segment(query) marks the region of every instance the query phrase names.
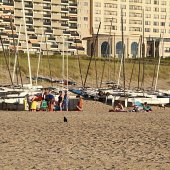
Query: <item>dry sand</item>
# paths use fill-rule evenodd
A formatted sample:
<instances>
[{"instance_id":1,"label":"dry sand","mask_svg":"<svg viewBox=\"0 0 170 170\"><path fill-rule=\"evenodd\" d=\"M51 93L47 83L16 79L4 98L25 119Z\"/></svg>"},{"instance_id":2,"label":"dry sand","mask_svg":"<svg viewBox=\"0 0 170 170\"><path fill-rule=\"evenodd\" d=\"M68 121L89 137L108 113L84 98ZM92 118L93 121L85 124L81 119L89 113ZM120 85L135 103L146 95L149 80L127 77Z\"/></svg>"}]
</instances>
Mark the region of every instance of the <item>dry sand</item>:
<instances>
[{"instance_id":1,"label":"dry sand","mask_svg":"<svg viewBox=\"0 0 170 170\"><path fill-rule=\"evenodd\" d=\"M31 169L48 170L66 170L81 170L85 169L94 170L107 169L124 170L128 169L143 170L147 169L150 170L170 170L170 108L166 108L165 111L157 108L151 113L109 113L110 106L95 102L85 101L84 112L35 112L0 112L0 169L3 170L27 170ZM63 123L63 118L65 115L68 119L68 123Z\"/></svg>"}]
</instances>

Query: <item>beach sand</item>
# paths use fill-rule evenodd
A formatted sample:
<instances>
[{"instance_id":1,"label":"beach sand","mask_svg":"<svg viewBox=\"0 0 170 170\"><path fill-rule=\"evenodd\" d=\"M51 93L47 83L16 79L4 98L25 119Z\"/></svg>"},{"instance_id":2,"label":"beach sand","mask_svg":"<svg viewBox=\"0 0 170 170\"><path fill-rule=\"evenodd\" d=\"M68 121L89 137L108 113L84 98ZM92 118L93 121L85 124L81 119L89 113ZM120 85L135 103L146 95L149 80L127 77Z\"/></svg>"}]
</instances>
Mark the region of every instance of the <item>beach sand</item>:
<instances>
[{"instance_id":1,"label":"beach sand","mask_svg":"<svg viewBox=\"0 0 170 170\"><path fill-rule=\"evenodd\" d=\"M89 101L85 101L83 112L0 112L0 170L27 170L31 169L48 170L81 170L85 169L94 170L114 170L127 170L125 169L136 170L170 170L170 108L163 109L155 108L153 112L147 113L135 113L131 112L127 113L120 113L108 112L111 107L98 102ZM68 122L64 124L63 117L67 116Z\"/></svg>"}]
</instances>

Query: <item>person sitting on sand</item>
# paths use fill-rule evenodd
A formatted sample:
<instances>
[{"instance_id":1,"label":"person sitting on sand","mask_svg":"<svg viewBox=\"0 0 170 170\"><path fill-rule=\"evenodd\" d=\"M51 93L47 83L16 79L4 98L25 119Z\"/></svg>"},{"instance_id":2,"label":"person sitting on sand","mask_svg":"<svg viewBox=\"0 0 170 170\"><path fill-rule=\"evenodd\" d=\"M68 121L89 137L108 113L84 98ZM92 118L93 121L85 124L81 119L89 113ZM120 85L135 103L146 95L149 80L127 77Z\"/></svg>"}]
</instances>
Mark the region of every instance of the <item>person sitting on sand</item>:
<instances>
[{"instance_id":1,"label":"person sitting on sand","mask_svg":"<svg viewBox=\"0 0 170 170\"><path fill-rule=\"evenodd\" d=\"M77 107L77 111L83 111L83 101L82 96L78 95L77 98L78 96L79 100L76 107Z\"/></svg>"},{"instance_id":2,"label":"person sitting on sand","mask_svg":"<svg viewBox=\"0 0 170 170\"><path fill-rule=\"evenodd\" d=\"M147 103L146 101L143 105L143 110L147 112L151 112L153 110L151 108Z\"/></svg>"},{"instance_id":3,"label":"person sitting on sand","mask_svg":"<svg viewBox=\"0 0 170 170\"><path fill-rule=\"evenodd\" d=\"M124 108L121 102L118 102L117 106L113 109L109 110L109 112L126 112L124 109Z\"/></svg>"},{"instance_id":4,"label":"person sitting on sand","mask_svg":"<svg viewBox=\"0 0 170 170\"><path fill-rule=\"evenodd\" d=\"M35 97L33 97L32 100L31 107L31 111L34 112L36 111L37 107L37 100L36 102Z\"/></svg>"}]
</instances>

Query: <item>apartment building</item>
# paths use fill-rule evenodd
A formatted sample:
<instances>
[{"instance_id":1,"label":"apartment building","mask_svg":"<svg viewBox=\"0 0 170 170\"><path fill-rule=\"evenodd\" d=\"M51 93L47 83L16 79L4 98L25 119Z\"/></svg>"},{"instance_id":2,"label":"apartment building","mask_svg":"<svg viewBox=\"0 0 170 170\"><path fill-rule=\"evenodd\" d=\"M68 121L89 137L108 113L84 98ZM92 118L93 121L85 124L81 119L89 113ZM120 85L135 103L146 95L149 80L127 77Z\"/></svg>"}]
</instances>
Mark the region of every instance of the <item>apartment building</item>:
<instances>
[{"instance_id":1,"label":"apartment building","mask_svg":"<svg viewBox=\"0 0 170 170\"><path fill-rule=\"evenodd\" d=\"M137 50L138 44L145 42L145 55L154 57L160 55L166 57L170 56L170 0L106 0L78 0L78 31L81 35L82 39L87 42L87 54L90 55L92 50L91 50L93 39L91 36L92 34L96 34L101 21L101 25L99 33L98 42L96 46L96 52L98 56L105 56L107 46L108 42L108 36L111 31L111 40L109 45L111 56L121 57L122 50L121 29L121 14L123 17L123 23L124 39L125 51L126 57L137 57ZM140 36L144 35L144 39Z\"/></svg>"},{"instance_id":2,"label":"apartment building","mask_svg":"<svg viewBox=\"0 0 170 170\"><path fill-rule=\"evenodd\" d=\"M14 0L0 0L0 33L4 43L5 48L14 48L14 45L17 45L17 41L19 38L19 50L27 51L26 35L28 35L28 41L29 51L32 53L36 53L41 51L45 54L62 54L64 50L64 52L70 54L75 54L78 52L83 52L84 48L82 47L80 37L77 31L77 5L76 0L18 0L12 1ZM10 28L12 23L13 29ZM13 44L13 42L13 36L15 40ZM26 29L24 28L26 24Z\"/></svg>"}]
</instances>

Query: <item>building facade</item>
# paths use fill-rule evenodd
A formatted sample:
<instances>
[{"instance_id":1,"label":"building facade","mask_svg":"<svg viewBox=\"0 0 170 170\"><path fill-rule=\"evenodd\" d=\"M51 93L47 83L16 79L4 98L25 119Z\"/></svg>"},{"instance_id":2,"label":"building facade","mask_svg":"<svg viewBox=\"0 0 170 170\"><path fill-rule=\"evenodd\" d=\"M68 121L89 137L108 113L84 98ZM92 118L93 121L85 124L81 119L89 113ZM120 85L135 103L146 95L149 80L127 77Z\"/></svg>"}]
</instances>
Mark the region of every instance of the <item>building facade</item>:
<instances>
[{"instance_id":1,"label":"building facade","mask_svg":"<svg viewBox=\"0 0 170 170\"><path fill-rule=\"evenodd\" d=\"M0 33L3 40L4 47L10 49L17 45L17 41L19 38L19 49L25 52L27 51L26 35L28 35L28 41L29 51L32 53L36 53L41 50L44 54L61 54L64 52L70 54L75 54L78 52L83 52L83 46L82 48L80 37L77 31L77 4L76 0L22 0L0 0ZM26 23L26 29L24 28ZM13 43L13 37L15 41Z\"/></svg>"},{"instance_id":2,"label":"building facade","mask_svg":"<svg viewBox=\"0 0 170 170\"><path fill-rule=\"evenodd\" d=\"M99 56L104 56L106 52L106 48L108 41L108 35L110 34L111 39L109 43L110 51L109 55L119 57L117 56L121 56L122 51L121 28L121 14L123 17L123 23L124 41L125 53L126 57L137 57L138 45L144 41L145 45L145 55L148 56L153 57L161 55L161 56L166 57L170 56L170 0L106 0L78 0L78 30L85 42L87 42L87 54L90 56L93 39L91 36L92 34L96 34L101 21L101 25L99 33L98 42L95 48L96 54Z\"/></svg>"}]
</instances>

